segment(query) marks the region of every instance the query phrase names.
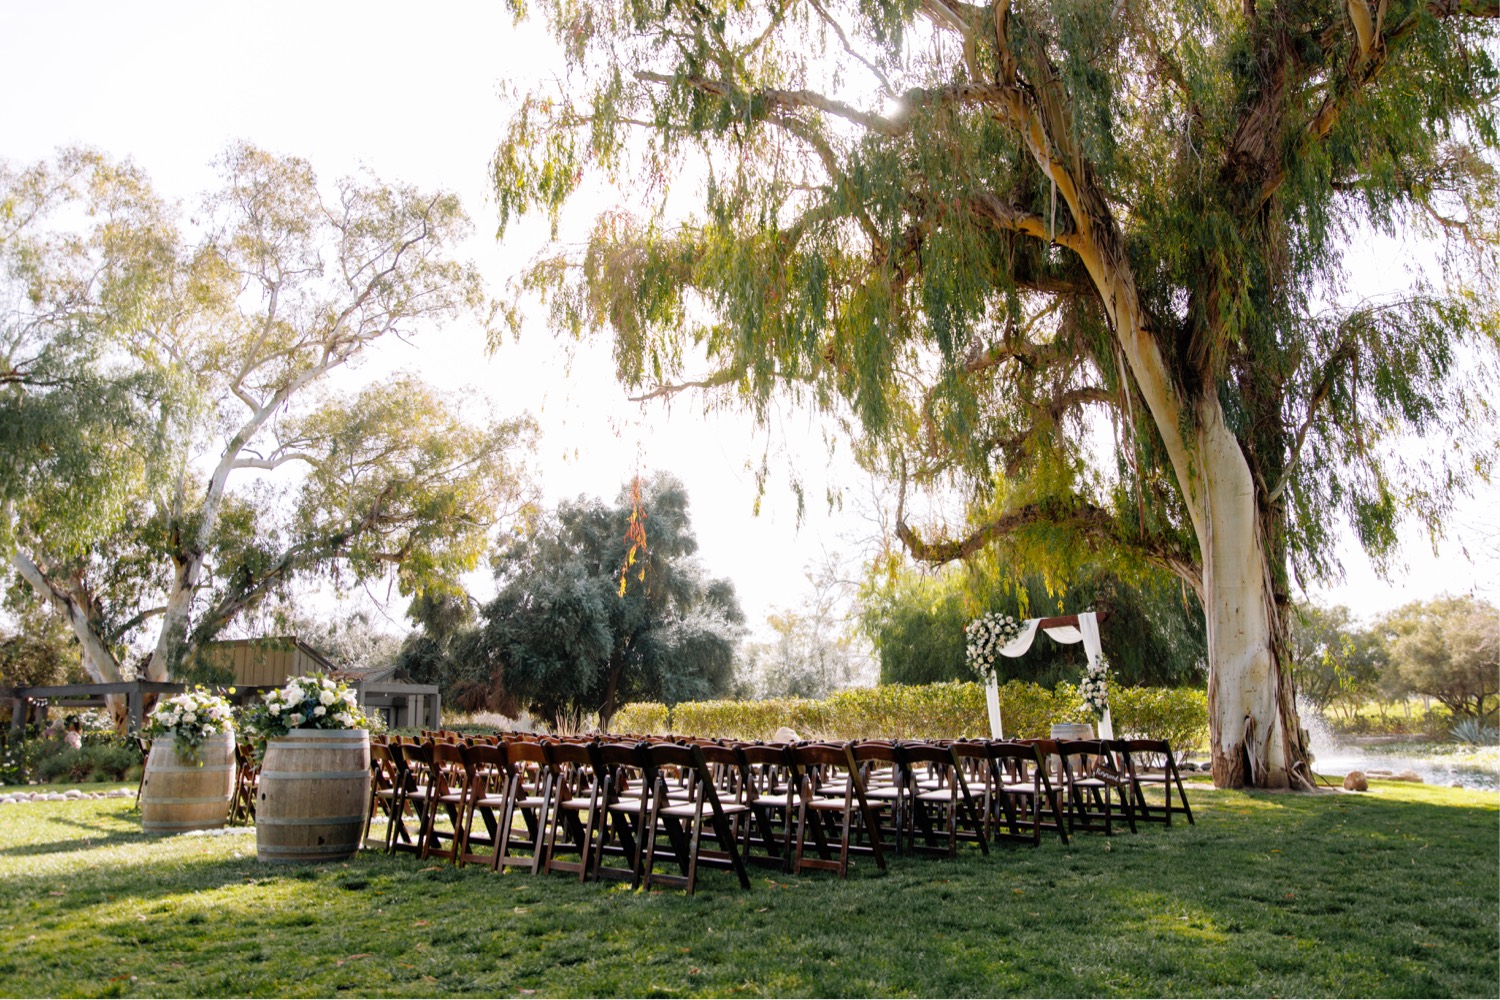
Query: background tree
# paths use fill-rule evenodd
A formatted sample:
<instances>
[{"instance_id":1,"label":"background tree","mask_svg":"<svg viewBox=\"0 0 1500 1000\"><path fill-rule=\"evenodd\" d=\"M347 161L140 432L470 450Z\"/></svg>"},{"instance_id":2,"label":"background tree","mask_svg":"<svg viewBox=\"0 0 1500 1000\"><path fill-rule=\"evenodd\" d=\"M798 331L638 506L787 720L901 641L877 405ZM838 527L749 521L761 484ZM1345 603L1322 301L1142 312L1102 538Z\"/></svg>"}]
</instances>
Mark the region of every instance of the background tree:
<instances>
[{"instance_id":1,"label":"background tree","mask_svg":"<svg viewBox=\"0 0 1500 1000\"><path fill-rule=\"evenodd\" d=\"M146 644L145 678L159 681L192 659L194 651L304 573L334 573L349 583L394 574L405 594L447 584L479 563L496 521L524 513L530 494L522 458L535 432L530 419L469 422L411 376L396 375L345 398L330 391L325 380L385 337L425 334L442 322L483 315L486 299L477 269L451 256L470 226L454 196L350 178L325 193L308 164L242 145L233 146L219 162L224 187L203 199L200 236L190 241L138 171L91 154L64 153L57 164L6 175L6 297L18 306L11 339L34 358L55 357L81 379L107 374L118 402L106 415L119 422L99 445L96 425L61 404L38 451L45 453L60 434L67 464L31 463L25 497L12 490L6 507L11 569L63 615L81 643L83 664L95 681L121 680L132 640ZM50 500L80 481L109 498L105 514L80 519ZM106 456L95 482L73 456ZM48 393L27 384L24 404Z\"/></svg>"},{"instance_id":2,"label":"background tree","mask_svg":"<svg viewBox=\"0 0 1500 1000\"><path fill-rule=\"evenodd\" d=\"M63 622L44 607L33 603L11 628L0 629L0 686L42 686L82 681L76 642Z\"/></svg>"},{"instance_id":3,"label":"background tree","mask_svg":"<svg viewBox=\"0 0 1500 1000\"><path fill-rule=\"evenodd\" d=\"M730 582L707 577L693 556L698 546L689 524L687 494L678 480L660 472L647 481L625 487L613 507L588 498L561 504L554 515L498 555L495 564L500 593L483 610L480 630L465 665L472 679L509 693L537 717L571 728L595 713L604 728L621 704L648 699L670 703L716 697L732 686L734 653L744 620Z\"/></svg>"},{"instance_id":4,"label":"background tree","mask_svg":"<svg viewBox=\"0 0 1500 1000\"><path fill-rule=\"evenodd\" d=\"M1108 614L1100 629L1102 650L1110 662L1118 684L1151 686L1190 686L1202 684L1206 652L1202 614L1194 599L1169 581L1147 575L1136 584L1127 584L1113 574L1096 568L1077 572L1075 584L1060 594L1052 593L1041 576L1024 577L1018 590L994 580L974 580L968 572L923 573L907 569L890 578L877 578L867 593L862 625L880 653L881 682L914 684L975 679L965 660L964 626L980 613L995 612L1026 618L1094 611ZM1080 646L1065 646L1040 636L1024 658L1002 658L998 668L1001 682L1016 678L1050 687L1061 681L1077 682L1086 664Z\"/></svg>"},{"instance_id":5,"label":"background tree","mask_svg":"<svg viewBox=\"0 0 1500 1000\"><path fill-rule=\"evenodd\" d=\"M767 617L770 639L746 643L742 650L744 674L756 698L791 697L822 698L836 690L871 682L871 658L868 644L858 632L848 603L857 593L857 584L845 576L843 564L836 555L826 554L820 563L804 569L806 585L797 606L776 610Z\"/></svg>"},{"instance_id":6,"label":"background tree","mask_svg":"<svg viewBox=\"0 0 1500 1000\"><path fill-rule=\"evenodd\" d=\"M1457 597L1444 596L1428 602L1413 602L1384 617L1379 625L1389 645L1391 689L1397 694L1416 693L1436 698L1456 716L1485 718L1496 709L1496 700L1500 695L1500 609L1486 601L1469 596Z\"/></svg>"},{"instance_id":7,"label":"background tree","mask_svg":"<svg viewBox=\"0 0 1500 1000\"><path fill-rule=\"evenodd\" d=\"M653 397L695 386L733 395L759 414L778 391L853 415L869 461L903 486L895 532L914 557L935 562L964 558L1059 578L1091 551L1109 550L1172 572L1198 595L1207 626L1213 779L1221 786L1309 784L1306 751L1284 665L1292 578L1337 575L1332 543L1343 520L1378 559L1392 547L1403 511L1436 529L1453 495L1494 453L1471 429L1496 367L1495 0L1258 2L1075 3L1071 0L786 0L540 4L569 67L518 106L492 160L502 226L525 212L558 213L596 167L646 206L639 218L616 210L600 217L586 248L540 259L522 285L549 298L555 325L575 335L610 330L621 380ZM1363 228L1435 237L1442 277L1401 283L1384 267L1381 298L1356 302L1342 295L1357 266L1349 238ZM904 490L960 489L968 510L961 523L909 524ZM1427 431L1457 446L1426 461L1403 435ZM1113 426L1114 450L1100 455L1095 430Z\"/></svg>"},{"instance_id":8,"label":"background tree","mask_svg":"<svg viewBox=\"0 0 1500 1000\"><path fill-rule=\"evenodd\" d=\"M1384 636L1377 630L1358 626L1350 609L1340 604L1329 609L1309 602L1298 602L1291 624L1288 653L1290 674L1299 695L1320 713L1341 705L1350 716L1377 688L1389 660Z\"/></svg>"}]
</instances>

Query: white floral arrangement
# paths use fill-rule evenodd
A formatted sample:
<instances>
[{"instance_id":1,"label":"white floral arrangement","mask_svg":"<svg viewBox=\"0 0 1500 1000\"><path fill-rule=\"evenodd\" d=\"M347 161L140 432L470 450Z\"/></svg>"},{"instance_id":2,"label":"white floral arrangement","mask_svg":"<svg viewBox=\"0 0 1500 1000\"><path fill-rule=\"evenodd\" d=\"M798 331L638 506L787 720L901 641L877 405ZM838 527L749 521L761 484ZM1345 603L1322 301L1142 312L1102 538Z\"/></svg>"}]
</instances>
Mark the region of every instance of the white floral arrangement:
<instances>
[{"instance_id":1,"label":"white floral arrangement","mask_svg":"<svg viewBox=\"0 0 1500 1000\"><path fill-rule=\"evenodd\" d=\"M205 738L225 733L233 733L235 729L233 708L227 699L200 686L186 692L159 700L142 729L143 735L152 740L171 739L175 750L179 755L190 760L201 760L200 750Z\"/></svg>"},{"instance_id":2,"label":"white floral arrangement","mask_svg":"<svg viewBox=\"0 0 1500 1000\"><path fill-rule=\"evenodd\" d=\"M355 691L344 683L319 674L290 678L284 687L263 693L260 704L253 706L245 713L245 724L259 755L263 755L268 741L272 738L285 735L294 729L369 729L370 722L358 704Z\"/></svg>"},{"instance_id":3,"label":"white floral arrangement","mask_svg":"<svg viewBox=\"0 0 1500 1000\"><path fill-rule=\"evenodd\" d=\"M1085 707L1097 717L1102 717L1109 706L1108 691L1110 666L1107 659L1101 655L1097 663L1087 667L1078 689Z\"/></svg>"},{"instance_id":4,"label":"white floral arrangement","mask_svg":"<svg viewBox=\"0 0 1500 1000\"><path fill-rule=\"evenodd\" d=\"M966 660L969 668L982 678L987 680L997 678L997 661L1001 650L1015 640L1023 630L1023 622L1011 616L998 613L990 613L973 620L965 627L966 647Z\"/></svg>"}]
</instances>

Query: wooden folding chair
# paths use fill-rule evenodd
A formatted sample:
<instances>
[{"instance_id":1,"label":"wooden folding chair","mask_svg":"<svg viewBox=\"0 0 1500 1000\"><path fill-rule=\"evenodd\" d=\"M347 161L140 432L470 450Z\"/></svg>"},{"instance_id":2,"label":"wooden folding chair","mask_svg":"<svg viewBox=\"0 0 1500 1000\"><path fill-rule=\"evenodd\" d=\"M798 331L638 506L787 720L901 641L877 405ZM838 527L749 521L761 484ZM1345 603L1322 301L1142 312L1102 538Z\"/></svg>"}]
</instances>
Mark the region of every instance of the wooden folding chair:
<instances>
[{"instance_id":1,"label":"wooden folding chair","mask_svg":"<svg viewBox=\"0 0 1500 1000\"><path fill-rule=\"evenodd\" d=\"M746 780L745 799L751 813L749 843L745 858L747 862L789 871L794 827L793 821L796 787L787 747L777 744L751 744L741 743L734 748Z\"/></svg>"},{"instance_id":2,"label":"wooden folding chair","mask_svg":"<svg viewBox=\"0 0 1500 1000\"><path fill-rule=\"evenodd\" d=\"M594 747L594 770L600 785L600 816L594 851L593 874L596 881L603 879L630 881L633 887L640 884L643 853L642 835L646 828L652 785L642 764L640 744L602 743ZM625 865L607 863L607 859L624 859Z\"/></svg>"},{"instance_id":3,"label":"wooden folding chair","mask_svg":"<svg viewBox=\"0 0 1500 1000\"><path fill-rule=\"evenodd\" d=\"M502 810L496 821L499 832L499 845L493 856L492 867L498 871L511 867L525 867L536 875L544 864L548 825L552 822L551 809L553 794L554 773L544 747L537 742L517 741L506 744L506 753L511 772ZM519 818L525 826L519 834L514 825Z\"/></svg>"},{"instance_id":4,"label":"wooden folding chair","mask_svg":"<svg viewBox=\"0 0 1500 1000\"><path fill-rule=\"evenodd\" d=\"M576 874L580 882L587 880L595 847L595 832L600 819L602 790L593 769L595 760L592 743L556 742L544 747L553 775L551 822L544 826L547 836L543 870ZM577 854L577 861L564 860L564 854Z\"/></svg>"},{"instance_id":5,"label":"wooden folding chair","mask_svg":"<svg viewBox=\"0 0 1500 1000\"><path fill-rule=\"evenodd\" d=\"M1051 782L1044 745L1039 743L992 741L985 746L992 763L994 793L989 812L991 822L990 833L991 839L1040 845L1043 830L1051 830L1057 833L1064 844L1068 844L1068 831L1061 800L1062 790Z\"/></svg>"},{"instance_id":6,"label":"wooden folding chair","mask_svg":"<svg viewBox=\"0 0 1500 1000\"><path fill-rule=\"evenodd\" d=\"M653 883L685 888L690 895L695 892L699 862L714 863L714 858L702 858L700 848L705 820L711 824L726 865L734 871L742 888L750 889L750 882L728 817L718 795L711 771L700 747L669 744L649 744L641 747L642 765L654 784L644 835L645 846L641 884L648 889ZM678 876L654 871L660 839L658 833L666 836L681 872ZM674 784L691 796L687 799L675 799L669 792Z\"/></svg>"},{"instance_id":7,"label":"wooden folding chair","mask_svg":"<svg viewBox=\"0 0 1500 1000\"><path fill-rule=\"evenodd\" d=\"M1174 787L1180 803L1180 809L1174 810L1183 813L1191 826L1194 822L1174 755L1168 742L1164 740L1131 739L1112 741L1106 744L1115 755L1118 771L1124 774L1133 806L1138 818L1143 822L1161 822L1168 826L1172 823ZM1165 802L1159 806L1150 802L1145 792L1145 787L1160 787Z\"/></svg>"},{"instance_id":8,"label":"wooden folding chair","mask_svg":"<svg viewBox=\"0 0 1500 1000\"><path fill-rule=\"evenodd\" d=\"M384 754L391 769L392 788L389 796L372 796L372 807L378 805L387 810L388 823L384 844L387 853L404 852L420 854L422 847L419 835L422 825L429 788L418 786L418 779L409 767L407 752L414 744L395 738L383 745ZM372 767L380 751L372 744ZM407 828L408 818L412 821L417 834ZM424 781L427 773L425 768L422 773Z\"/></svg>"},{"instance_id":9,"label":"wooden folding chair","mask_svg":"<svg viewBox=\"0 0 1500 1000\"><path fill-rule=\"evenodd\" d=\"M456 743L439 740L431 743L432 765L431 785L421 839L423 859L444 858L457 863L464 815L467 811L472 779L465 758L464 747ZM447 820L446 826L439 825L441 820Z\"/></svg>"},{"instance_id":10,"label":"wooden folding chair","mask_svg":"<svg viewBox=\"0 0 1500 1000\"><path fill-rule=\"evenodd\" d=\"M913 784L898 755L894 742L882 740L868 740L851 743L850 751L864 783L867 797L871 802L884 803L890 808L890 839L882 845L900 854L905 852L905 832L912 816L911 801Z\"/></svg>"},{"instance_id":11,"label":"wooden folding chair","mask_svg":"<svg viewBox=\"0 0 1500 1000\"><path fill-rule=\"evenodd\" d=\"M796 769L797 789L797 831L791 871L798 873L805 869L831 870L846 878L851 854L868 852L883 872L886 868L878 815L886 803L869 801L849 747L825 744L801 744L790 749L790 760ZM811 831L819 858L807 857L806 840ZM827 833L838 830L837 858L833 856ZM861 830L866 833L869 845L861 850L854 838Z\"/></svg>"},{"instance_id":12,"label":"wooden folding chair","mask_svg":"<svg viewBox=\"0 0 1500 1000\"><path fill-rule=\"evenodd\" d=\"M966 778L952 747L933 743L903 741L896 746L895 752L908 776L924 771L935 778L938 786L924 789L913 782L910 793L912 821L908 827L906 848L908 852L939 853L951 858L956 856L961 821L968 824L984 854L988 855L988 845L983 832L983 821L969 791ZM925 845L917 845L918 830L923 834ZM946 846L938 846L939 834L946 839ZM941 819L941 832L934 820Z\"/></svg>"},{"instance_id":13,"label":"wooden folding chair","mask_svg":"<svg viewBox=\"0 0 1500 1000\"><path fill-rule=\"evenodd\" d=\"M229 825L243 824L248 825L253 824L255 819L255 808L260 767L254 756L252 747L248 744L238 743L235 748L236 772L235 788L229 816Z\"/></svg>"},{"instance_id":14,"label":"wooden folding chair","mask_svg":"<svg viewBox=\"0 0 1500 1000\"><path fill-rule=\"evenodd\" d=\"M1112 836L1115 812L1114 800L1118 797L1120 809L1131 831L1136 832L1133 808L1124 782L1113 769L1114 762L1104 742L1099 740L1066 740L1055 743L1066 795L1069 831L1098 831Z\"/></svg>"},{"instance_id":15,"label":"wooden folding chair","mask_svg":"<svg viewBox=\"0 0 1500 1000\"><path fill-rule=\"evenodd\" d=\"M457 852L457 864L462 865L473 863L492 866L499 841L499 826L495 811L504 809L506 791L510 781L510 771L504 747L490 742L474 742L462 747L464 764L468 775L469 789L466 806L460 818L461 831ZM484 830L476 835L475 829L476 821L482 822ZM488 854L475 848L488 848Z\"/></svg>"}]
</instances>

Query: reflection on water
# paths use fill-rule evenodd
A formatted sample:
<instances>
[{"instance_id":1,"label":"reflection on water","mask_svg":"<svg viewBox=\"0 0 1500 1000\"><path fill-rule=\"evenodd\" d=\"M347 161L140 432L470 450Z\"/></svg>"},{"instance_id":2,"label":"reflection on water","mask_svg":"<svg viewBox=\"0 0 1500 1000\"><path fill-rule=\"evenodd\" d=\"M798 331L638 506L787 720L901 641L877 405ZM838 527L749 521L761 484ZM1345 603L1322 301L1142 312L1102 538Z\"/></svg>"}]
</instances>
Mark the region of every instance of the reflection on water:
<instances>
[{"instance_id":1,"label":"reflection on water","mask_svg":"<svg viewBox=\"0 0 1500 1000\"><path fill-rule=\"evenodd\" d=\"M1416 751L1433 745L1401 741L1367 744L1347 742L1334 735L1320 714L1310 706L1299 705L1299 714L1310 735L1315 771L1323 775L1342 775L1351 770L1385 770L1395 772L1410 770L1420 776L1425 783L1444 786L1459 784L1466 788L1500 791L1500 768L1462 762L1441 754L1427 754Z\"/></svg>"}]
</instances>

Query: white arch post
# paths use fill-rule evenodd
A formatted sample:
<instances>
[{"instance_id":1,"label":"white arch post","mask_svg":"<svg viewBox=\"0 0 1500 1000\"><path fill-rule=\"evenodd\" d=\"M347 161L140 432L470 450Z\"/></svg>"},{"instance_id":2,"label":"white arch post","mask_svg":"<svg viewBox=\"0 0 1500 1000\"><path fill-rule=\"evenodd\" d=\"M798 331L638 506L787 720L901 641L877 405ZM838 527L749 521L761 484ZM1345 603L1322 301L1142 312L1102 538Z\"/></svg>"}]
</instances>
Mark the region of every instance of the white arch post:
<instances>
[{"instance_id":1,"label":"white arch post","mask_svg":"<svg viewBox=\"0 0 1500 1000\"><path fill-rule=\"evenodd\" d=\"M1077 614L1078 626L1057 626L1043 630L1052 640L1066 644L1083 643L1090 669L1096 668L1102 657L1096 613L1091 612ZM1003 655L1017 659L1029 651L1035 639L1040 619L1029 619L1024 622L1021 631L1013 641L999 651ZM986 697L992 738L1001 739L1003 735L997 678L991 676L986 685ZM1110 710L1107 705L1101 717L1098 734L1101 739L1114 739Z\"/></svg>"}]
</instances>

